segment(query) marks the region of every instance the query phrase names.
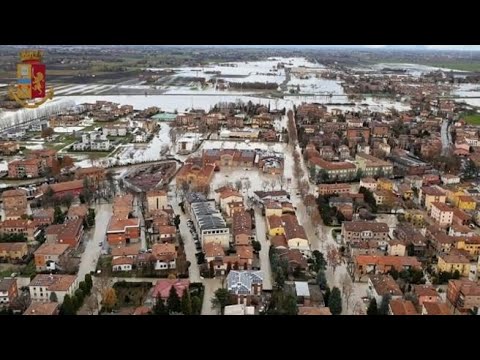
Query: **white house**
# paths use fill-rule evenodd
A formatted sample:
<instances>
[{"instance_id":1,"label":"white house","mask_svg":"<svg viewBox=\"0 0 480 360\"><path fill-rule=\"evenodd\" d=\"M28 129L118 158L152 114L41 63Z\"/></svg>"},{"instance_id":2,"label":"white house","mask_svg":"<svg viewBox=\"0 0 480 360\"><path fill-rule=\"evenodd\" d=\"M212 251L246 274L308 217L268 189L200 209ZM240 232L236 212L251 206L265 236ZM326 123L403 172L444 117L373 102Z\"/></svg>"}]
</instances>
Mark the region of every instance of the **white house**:
<instances>
[{"instance_id":1,"label":"white house","mask_svg":"<svg viewBox=\"0 0 480 360\"><path fill-rule=\"evenodd\" d=\"M196 133L187 133L178 139L177 138L176 148L176 152L179 154L187 154L193 151L198 145L200 143L201 135Z\"/></svg>"},{"instance_id":2,"label":"white house","mask_svg":"<svg viewBox=\"0 0 480 360\"><path fill-rule=\"evenodd\" d=\"M448 174L445 174L441 175L441 180L443 184L448 185L456 184L460 183L460 178L458 175Z\"/></svg>"},{"instance_id":3,"label":"white house","mask_svg":"<svg viewBox=\"0 0 480 360\"><path fill-rule=\"evenodd\" d=\"M130 257L125 256L123 257L116 258L112 260L112 270L115 271L131 271L134 260Z\"/></svg>"},{"instance_id":4,"label":"white house","mask_svg":"<svg viewBox=\"0 0 480 360\"><path fill-rule=\"evenodd\" d=\"M46 302L50 301L51 293L55 293L59 304L62 304L66 294L73 295L78 286L78 281L77 276L73 275L45 274L39 274L29 283L29 288L30 296L32 301Z\"/></svg>"}]
</instances>

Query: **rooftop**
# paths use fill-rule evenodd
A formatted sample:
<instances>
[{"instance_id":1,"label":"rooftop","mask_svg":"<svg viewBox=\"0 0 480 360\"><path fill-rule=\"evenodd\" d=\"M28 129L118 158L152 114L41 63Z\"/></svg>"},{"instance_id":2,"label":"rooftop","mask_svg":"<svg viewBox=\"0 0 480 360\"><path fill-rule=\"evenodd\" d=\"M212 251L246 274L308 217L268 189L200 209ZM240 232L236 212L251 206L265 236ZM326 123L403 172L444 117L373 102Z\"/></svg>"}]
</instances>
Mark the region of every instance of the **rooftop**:
<instances>
[{"instance_id":1,"label":"rooftop","mask_svg":"<svg viewBox=\"0 0 480 360\"><path fill-rule=\"evenodd\" d=\"M370 275L369 277L372 284L376 291L379 296L383 296L389 294L393 296L402 296L403 294L399 286L395 281L390 275L385 275L379 274L377 275Z\"/></svg>"},{"instance_id":2,"label":"rooftop","mask_svg":"<svg viewBox=\"0 0 480 360\"><path fill-rule=\"evenodd\" d=\"M55 302L32 302L28 308L27 308L23 314L24 315L53 315L57 312L59 307L59 303Z\"/></svg>"},{"instance_id":3,"label":"rooftop","mask_svg":"<svg viewBox=\"0 0 480 360\"><path fill-rule=\"evenodd\" d=\"M393 315L418 315L414 305L411 301L402 299L397 299L395 300L391 300L389 304L391 310Z\"/></svg>"},{"instance_id":4,"label":"rooftop","mask_svg":"<svg viewBox=\"0 0 480 360\"><path fill-rule=\"evenodd\" d=\"M427 314L425 315L451 315L451 311L450 311L448 306L446 303L430 302L423 302L423 306Z\"/></svg>"},{"instance_id":5,"label":"rooftop","mask_svg":"<svg viewBox=\"0 0 480 360\"><path fill-rule=\"evenodd\" d=\"M345 231L352 232L361 232L365 231L380 232L389 232L389 228L387 224L385 223L374 222L366 221L347 221L343 223L345 230Z\"/></svg>"},{"instance_id":6,"label":"rooftop","mask_svg":"<svg viewBox=\"0 0 480 360\"><path fill-rule=\"evenodd\" d=\"M38 274L29 284L30 287L35 286L47 287L47 291L68 291L73 284L74 284L77 279L76 275L65 275L53 274L49 275L45 274Z\"/></svg>"},{"instance_id":7,"label":"rooftop","mask_svg":"<svg viewBox=\"0 0 480 360\"><path fill-rule=\"evenodd\" d=\"M59 256L63 254L69 248L69 244L62 244L44 243L35 251L35 255L48 255Z\"/></svg>"}]
</instances>

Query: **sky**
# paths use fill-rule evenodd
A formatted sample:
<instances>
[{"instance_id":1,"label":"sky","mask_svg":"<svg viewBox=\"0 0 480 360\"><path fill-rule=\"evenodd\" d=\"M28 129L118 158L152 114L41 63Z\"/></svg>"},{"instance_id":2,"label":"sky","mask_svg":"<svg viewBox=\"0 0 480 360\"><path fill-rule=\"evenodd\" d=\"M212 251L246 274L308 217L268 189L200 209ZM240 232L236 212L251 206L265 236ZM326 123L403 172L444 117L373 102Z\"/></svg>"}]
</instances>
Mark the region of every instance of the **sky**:
<instances>
[{"instance_id":1,"label":"sky","mask_svg":"<svg viewBox=\"0 0 480 360\"><path fill-rule=\"evenodd\" d=\"M203 45L206 47L230 47L249 48L253 47L258 48L295 48L299 49L304 48L304 49L327 48L358 48L377 49L381 49L424 50L450 50L473 51L480 51L480 45Z\"/></svg>"}]
</instances>

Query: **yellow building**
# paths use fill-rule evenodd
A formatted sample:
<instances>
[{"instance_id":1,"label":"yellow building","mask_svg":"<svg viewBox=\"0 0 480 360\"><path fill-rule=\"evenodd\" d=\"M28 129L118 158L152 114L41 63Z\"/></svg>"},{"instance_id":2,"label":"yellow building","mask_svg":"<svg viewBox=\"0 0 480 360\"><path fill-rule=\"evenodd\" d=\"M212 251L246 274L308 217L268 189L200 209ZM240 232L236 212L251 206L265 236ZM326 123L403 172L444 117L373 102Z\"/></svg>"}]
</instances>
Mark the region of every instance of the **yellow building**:
<instances>
[{"instance_id":1,"label":"yellow building","mask_svg":"<svg viewBox=\"0 0 480 360\"><path fill-rule=\"evenodd\" d=\"M28 248L26 243L0 243L0 258L6 259L9 260L18 260L24 258L28 253Z\"/></svg>"},{"instance_id":2,"label":"yellow building","mask_svg":"<svg viewBox=\"0 0 480 360\"><path fill-rule=\"evenodd\" d=\"M427 209L425 210L430 211L431 207L431 204L435 202L445 203L446 199L446 195L445 192L435 187L422 187L420 190L420 197L422 205Z\"/></svg>"},{"instance_id":3,"label":"yellow building","mask_svg":"<svg viewBox=\"0 0 480 360\"><path fill-rule=\"evenodd\" d=\"M476 256L480 255L480 237L476 236L472 237L467 237L456 242L456 248L459 249L467 251L470 255L475 256Z\"/></svg>"},{"instance_id":4,"label":"yellow building","mask_svg":"<svg viewBox=\"0 0 480 360\"><path fill-rule=\"evenodd\" d=\"M476 208L476 201L470 196L463 195L458 197L458 201L456 205L459 209L464 210L469 210L474 211Z\"/></svg>"},{"instance_id":5,"label":"yellow building","mask_svg":"<svg viewBox=\"0 0 480 360\"><path fill-rule=\"evenodd\" d=\"M455 190L450 190L446 189L446 193L448 201L457 206L459 196L463 196L466 194L461 190L458 189L458 188Z\"/></svg>"},{"instance_id":6,"label":"yellow building","mask_svg":"<svg viewBox=\"0 0 480 360\"><path fill-rule=\"evenodd\" d=\"M284 235L285 233L284 227L283 225L282 218L279 216L274 215L267 217L267 224L268 232L270 236L280 235Z\"/></svg>"},{"instance_id":7,"label":"yellow building","mask_svg":"<svg viewBox=\"0 0 480 360\"><path fill-rule=\"evenodd\" d=\"M408 209L407 211L406 209L404 216L406 221L410 222L411 223L416 226L422 226L425 222L425 216L424 212L421 211L416 209Z\"/></svg>"},{"instance_id":8,"label":"yellow building","mask_svg":"<svg viewBox=\"0 0 480 360\"><path fill-rule=\"evenodd\" d=\"M265 209L265 215L267 218L274 215L280 217L283 213L282 205L281 204L277 202L272 201L270 202L265 203L264 207Z\"/></svg>"},{"instance_id":9,"label":"yellow building","mask_svg":"<svg viewBox=\"0 0 480 360\"><path fill-rule=\"evenodd\" d=\"M377 180L377 189L380 190L392 191L393 190L393 186L394 184L392 180L385 178L381 178Z\"/></svg>"},{"instance_id":10,"label":"yellow building","mask_svg":"<svg viewBox=\"0 0 480 360\"><path fill-rule=\"evenodd\" d=\"M470 262L468 258L462 255L457 255L444 254L440 255L439 254L437 267L439 272L453 272L456 270L458 270L461 276L469 277L470 268Z\"/></svg>"}]
</instances>

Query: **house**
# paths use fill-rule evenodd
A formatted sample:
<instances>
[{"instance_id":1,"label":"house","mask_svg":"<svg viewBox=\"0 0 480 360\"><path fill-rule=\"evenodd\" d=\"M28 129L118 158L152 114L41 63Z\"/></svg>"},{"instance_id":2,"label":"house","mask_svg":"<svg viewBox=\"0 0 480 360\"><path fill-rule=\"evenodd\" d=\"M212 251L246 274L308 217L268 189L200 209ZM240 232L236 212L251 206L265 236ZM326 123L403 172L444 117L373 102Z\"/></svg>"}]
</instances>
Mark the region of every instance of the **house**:
<instances>
[{"instance_id":1,"label":"house","mask_svg":"<svg viewBox=\"0 0 480 360\"><path fill-rule=\"evenodd\" d=\"M363 187L371 191L372 192L376 190L377 188L377 182L374 178L370 177L365 177L360 180L360 187Z\"/></svg>"},{"instance_id":2,"label":"house","mask_svg":"<svg viewBox=\"0 0 480 360\"><path fill-rule=\"evenodd\" d=\"M270 244L276 249L288 249L288 244L284 235L276 235L274 236L270 236Z\"/></svg>"},{"instance_id":3,"label":"house","mask_svg":"<svg viewBox=\"0 0 480 360\"><path fill-rule=\"evenodd\" d=\"M200 134L194 133L186 133L176 140L176 152L181 155L187 154L190 153L195 150L200 143L201 138Z\"/></svg>"},{"instance_id":4,"label":"house","mask_svg":"<svg viewBox=\"0 0 480 360\"><path fill-rule=\"evenodd\" d=\"M175 269L176 267L177 252L174 244L165 243L163 244L154 244L152 247L152 253L155 257L156 261L154 266L155 270L162 270Z\"/></svg>"},{"instance_id":5,"label":"house","mask_svg":"<svg viewBox=\"0 0 480 360\"><path fill-rule=\"evenodd\" d=\"M20 146L18 142L14 141L9 141L11 142L0 142L0 154L4 156L8 156L13 155L19 151L20 150Z\"/></svg>"},{"instance_id":6,"label":"house","mask_svg":"<svg viewBox=\"0 0 480 360\"><path fill-rule=\"evenodd\" d=\"M132 270L132 266L134 262L134 259L130 257L124 256L112 259L112 271L130 271Z\"/></svg>"},{"instance_id":7,"label":"house","mask_svg":"<svg viewBox=\"0 0 480 360\"><path fill-rule=\"evenodd\" d=\"M454 273L452 272L458 271L460 274L460 276L468 277L470 272L470 260L466 256L459 254L438 254L438 262L437 267L438 271L447 272Z\"/></svg>"},{"instance_id":8,"label":"house","mask_svg":"<svg viewBox=\"0 0 480 360\"><path fill-rule=\"evenodd\" d=\"M350 193L351 189L351 185L347 183L338 183L334 184L322 184L318 185L318 194L323 196L324 195L338 194L345 193Z\"/></svg>"},{"instance_id":9,"label":"house","mask_svg":"<svg viewBox=\"0 0 480 360\"><path fill-rule=\"evenodd\" d=\"M60 304L57 302L39 302L35 301L30 304L30 305L25 311L22 315L38 315L42 316L53 315L59 315L60 308Z\"/></svg>"},{"instance_id":10,"label":"house","mask_svg":"<svg viewBox=\"0 0 480 360\"><path fill-rule=\"evenodd\" d=\"M406 247L403 241L397 240L394 240L390 241L388 249L388 255L393 256L405 256L406 254Z\"/></svg>"},{"instance_id":11,"label":"house","mask_svg":"<svg viewBox=\"0 0 480 360\"><path fill-rule=\"evenodd\" d=\"M24 259L28 254L28 247L26 243L20 242L16 243L12 242L5 242L0 244L0 259L10 261L20 261Z\"/></svg>"},{"instance_id":12,"label":"house","mask_svg":"<svg viewBox=\"0 0 480 360\"><path fill-rule=\"evenodd\" d=\"M34 178L38 177L43 173L44 169L41 160L37 159L26 159L22 160L14 160L8 164L8 178L15 179L30 178Z\"/></svg>"},{"instance_id":13,"label":"house","mask_svg":"<svg viewBox=\"0 0 480 360\"><path fill-rule=\"evenodd\" d=\"M66 221L71 220L81 219L83 222L83 220L86 216L88 212L88 207L84 204L77 204L75 205L71 205L68 211L65 219Z\"/></svg>"},{"instance_id":14,"label":"house","mask_svg":"<svg viewBox=\"0 0 480 360\"><path fill-rule=\"evenodd\" d=\"M20 219L23 215L27 213L27 207L28 207L26 191L19 189L9 190L3 192L1 197L2 199L4 212L5 214L5 219L10 220L15 220Z\"/></svg>"},{"instance_id":15,"label":"house","mask_svg":"<svg viewBox=\"0 0 480 360\"><path fill-rule=\"evenodd\" d=\"M33 211L33 219L39 226L46 225L48 226L54 222L54 209L52 208L45 208L43 209L37 209Z\"/></svg>"},{"instance_id":16,"label":"house","mask_svg":"<svg viewBox=\"0 0 480 360\"><path fill-rule=\"evenodd\" d=\"M219 199L220 209L230 217L233 215L229 212L230 209L228 205L231 203L238 202L243 203L243 196L241 196L238 192L234 190L227 189L222 191L221 191L219 195Z\"/></svg>"},{"instance_id":17,"label":"house","mask_svg":"<svg viewBox=\"0 0 480 360\"><path fill-rule=\"evenodd\" d=\"M375 298L378 306L380 306L382 302L383 297L387 295L391 295L391 301L397 299L402 299L403 294L399 286L390 275L377 274L379 275L370 275L368 278L368 283L367 294L370 299Z\"/></svg>"},{"instance_id":18,"label":"house","mask_svg":"<svg viewBox=\"0 0 480 360\"><path fill-rule=\"evenodd\" d=\"M372 155L360 152L355 155L355 160L358 165L358 169L362 171L363 175L369 177L376 176L380 176L389 177L393 175L393 165L391 162L380 159ZM386 190L392 190L387 188L383 188Z\"/></svg>"},{"instance_id":19,"label":"house","mask_svg":"<svg viewBox=\"0 0 480 360\"><path fill-rule=\"evenodd\" d=\"M447 295L448 305L456 312L463 313L467 313L470 311L480 307L480 285L474 281L468 280L449 280L447 291Z\"/></svg>"},{"instance_id":20,"label":"house","mask_svg":"<svg viewBox=\"0 0 480 360\"><path fill-rule=\"evenodd\" d=\"M64 296L67 294L72 296L78 287L78 280L75 275L43 274L39 274L29 283L29 290L32 301L48 302L52 292L56 294L59 304L63 303Z\"/></svg>"},{"instance_id":21,"label":"house","mask_svg":"<svg viewBox=\"0 0 480 360\"><path fill-rule=\"evenodd\" d=\"M389 302L389 315L418 315L418 314L413 303L409 300L399 299L394 299Z\"/></svg>"},{"instance_id":22,"label":"house","mask_svg":"<svg viewBox=\"0 0 480 360\"><path fill-rule=\"evenodd\" d=\"M280 259L285 259L288 263L288 271L290 274L299 271L305 271L308 267L307 259L303 255L299 250L295 249L279 248L277 245L277 251Z\"/></svg>"},{"instance_id":23,"label":"house","mask_svg":"<svg viewBox=\"0 0 480 360\"><path fill-rule=\"evenodd\" d=\"M252 230L252 217L249 211L237 211L233 213L232 224L232 228L233 240L235 245L250 245L255 238L255 234Z\"/></svg>"},{"instance_id":24,"label":"house","mask_svg":"<svg viewBox=\"0 0 480 360\"><path fill-rule=\"evenodd\" d=\"M457 208L453 208L453 212L452 221L453 224L462 225L469 225L471 221L471 216L463 211Z\"/></svg>"},{"instance_id":25,"label":"house","mask_svg":"<svg viewBox=\"0 0 480 360\"><path fill-rule=\"evenodd\" d=\"M44 169L52 167L57 157L57 151L53 149L40 149L38 150L33 150L27 155L27 159L36 159L40 160Z\"/></svg>"},{"instance_id":26,"label":"house","mask_svg":"<svg viewBox=\"0 0 480 360\"><path fill-rule=\"evenodd\" d=\"M449 253L450 251L454 246L455 242L455 238L446 234L446 233L442 232L438 232L430 235L429 236L432 248L438 253Z\"/></svg>"},{"instance_id":27,"label":"house","mask_svg":"<svg viewBox=\"0 0 480 360\"><path fill-rule=\"evenodd\" d=\"M389 191L393 191L394 184L392 180L385 178L379 178L377 181L377 189L380 190Z\"/></svg>"},{"instance_id":28,"label":"house","mask_svg":"<svg viewBox=\"0 0 480 360\"><path fill-rule=\"evenodd\" d=\"M396 187L396 193L400 196L405 200L411 200L414 198L414 194L415 194L412 188L408 184L404 183L400 184Z\"/></svg>"},{"instance_id":29,"label":"house","mask_svg":"<svg viewBox=\"0 0 480 360\"><path fill-rule=\"evenodd\" d=\"M448 235L450 236L457 237L469 237L473 236L473 233L471 228L467 226L455 224L453 224L449 227L448 231Z\"/></svg>"},{"instance_id":30,"label":"house","mask_svg":"<svg viewBox=\"0 0 480 360\"><path fill-rule=\"evenodd\" d=\"M452 224L453 220L453 208L452 208L444 203L438 202L433 202L431 205L431 211L430 215L440 226L445 227L451 224Z\"/></svg>"},{"instance_id":31,"label":"house","mask_svg":"<svg viewBox=\"0 0 480 360\"><path fill-rule=\"evenodd\" d=\"M417 226L421 226L424 225L425 221L425 216L427 215L424 211L416 209L406 209L404 215L405 220L413 225Z\"/></svg>"},{"instance_id":32,"label":"house","mask_svg":"<svg viewBox=\"0 0 480 360\"><path fill-rule=\"evenodd\" d=\"M257 296L261 294L263 285L263 273L260 271L247 270L239 271L233 270L228 273L226 281L227 285L226 286L230 293L235 296L237 304L244 303L249 304L252 296Z\"/></svg>"},{"instance_id":33,"label":"house","mask_svg":"<svg viewBox=\"0 0 480 360\"><path fill-rule=\"evenodd\" d=\"M68 244L64 244L50 243L44 242L34 253L34 257L36 269L37 273L38 272L49 270L56 270L58 264L60 264L65 257L68 256L68 250L71 246Z\"/></svg>"},{"instance_id":34,"label":"house","mask_svg":"<svg viewBox=\"0 0 480 360\"><path fill-rule=\"evenodd\" d=\"M225 252L223 248L220 244L211 242L212 243L206 243L203 248L206 264L210 264L212 261L214 265L215 276L219 276L224 275L225 271L226 271L227 265L224 260L225 256Z\"/></svg>"},{"instance_id":35,"label":"house","mask_svg":"<svg viewBox=\"0 0 480 360\"><path fill-rule=\"evenodd\" d=\"M394 196L392 192L390 191L377 189L373 192L373 196L375 200L377 206L384 205L391 203L391 200Z\"/></svg>"},{"instance_id":36,"label":"house","mask_svg":"<svg viewBox=\"0 0 480 360\"><path fill-rule=\"evenodd\" d=\"M432 285L428 285L422 284L424 285L413 285L413 294L415 294L418 300L418 302L420 306L427 302L432 303L440 303L442 300L439 293L436 290Z\"/></svg>"},{"instance_id":37,"label":"house","mask_svg":"<svg viewBox=\"0 0 480 360\"><path fill-rule=\"evenodd\" d=\"M187 279L159 279L156 283L149 295L153 304L155 304L157 299L160 298L165 302L168 298L172 287L174 288L179 298L182 298L184 292L189 291L190 281ZM146 305L148 302L146 300Z\"/></svg>"},{"instance_id":38,"label":"house","mask_svg":"<svg viewBox=\"0 0 480 360\"><path fill-rule=\"evenodd\" d=\"M109 224L107 228L107 240L110 246L120 245L124 245L140 241L140 222L138 218L114 218L115 214L110 220Z\"/></svg>"},{"instance_id":39,"label":"house","mask_svg":"<svg viewBox=\"0 0 480 360\"><path fill-rule=\"evenodd\" d=\"M281 202L279 203L285 202L290 200L290 195L287 191L283 190L279 190L275 191L255 191L254 194L257 200L263 204L270 201L276 201Z\"/></svg>"},{"instance_id":40,"label":"house","mask_svg":"<svg viewBox=\"0 0 480 360\"><path fill-rule=\"evenodd\" d=\"M447 304L442 302L423 302L422 307L421 315L452 315L452 314Z\"/></svg>"},{"instance_id":41,"label":"house","mask_svg":"<svg viewBox=\"0 0 480 360\"><path fill-rule=\"evenodd\" d=\"M134 245L126 246L120 246L112 247L111 250L111 254L114 260L115 259L121 257L128 257L134 259L136 258L140 251L140 244L132 244Z\"/></svg>"},{"instance_id":42,"label":"house","mask_svg":"<svg viewBox=\"0 0 480 360\"><path fill-rule=\"evenodd\" d=\"M175 226L169 225L159 225L154 221L153 226L154 230L153 237L152 235L152 240L157 241L155 242L171 243L175 242L177 233L177 230Z\"/></svg>"},{"instance_id":43,"label":"house","mask_svg":"<svg viewBox=\"0 0 480 360\"><path fill-rule=\"evenodd\" d=\"M389 237L389 228L387 224L383 223L363 221L346 221L342 223L342 227L341 234L345 242L350 243L373 240L380 241L388 241Z\"/></svg>"},{"instance_id":44,"label":"house","mask_svg":"<svg viewBox=\"0 0 480 360\"><path fill-rule=\"evenodd\" d=\"M358 255L354 257L355 274L361 279L364 274L383 274L388 273L392 268L399 272L413 268L416 269L421 269L421 264L416 257L404 256L403 257L395 256Z\"/></svg>"},{"instance_id":45,"label":"house","mask_svg":"<svg viewBox=\"0 0 480 360\"><path fill-rule=\"evenodd\" d=\"M76 219L74 220L69 220L63 224L51 225L47 227L45 231L47 243L68 244L72 248L77 248L84 235L83 226L83 219Z\"/></svg>"},{"instance_id":46,"label":"house","mask_svg":"<svg viewBox=\"0 0 480 360\"><path fill-rule=\"evenodd\" d=\"M17 297L18 296L17 281L15 278L4 278L0 280L0 307L12 304Z\"/></svg>"},{"instance_id":47,"label":"house","mask_svg":"<svg viewBox=\"0 0 480 360\"><path fill-rule=\"evenodd\" d=\"M448 174L442 174L441 176L441 180L444 185L450 185L459 184L460 182L460 178L458 175Z\"/></svg>"},{"instance_id":48,"label":"house","mask_svg":"<svg viewBox=\"0 0 480 360\"><path fill-rule=\"evenodd\" d=\"M457 249L468 252L472 257L477 257L480 253L480 237L476 235L475 236L470 234L472 236L463 236L455 238L456 242L456 249Z\"/></svg>"},{"instance_id":49,"label":"house","mask_svg":"<svg viewBox=\"0 0 480 360\"><path fill-rule=\"evenodd\" d=\"M167 192L163 190L151 190L146 193L147 207L148 212L151 212L155 210L167 208L168 206Z\"/></svg>"},{"instance_id":50,"label":"house","mask_svg":"<svg viewBox=\"0 0 480 360\"><path fill-rule=\"evenodd\" d=\"M286 214L281 217L283 224L284 230L284 234L288 244L289 249L298 249L301 253L305 255L309 255L310 251L310 245L305 231L302 225L299 224L296 216L291 214Z\"/></svg>"},{"instance_id":51,"label":"house","mask_svg":"<svg viewBox=\"0 0 480 360\"><path fill-rule=\"evenodd\" d=\"M278 202L274 201L269 201L264 203L265 217L267 218L274 215L280 217L283 213L282 204Z\"/></svg>"}]
</instances>

